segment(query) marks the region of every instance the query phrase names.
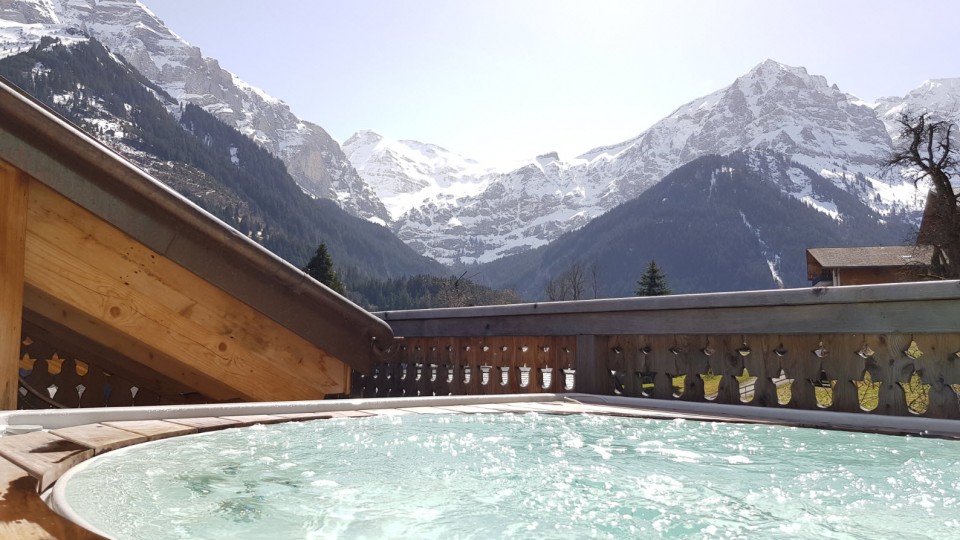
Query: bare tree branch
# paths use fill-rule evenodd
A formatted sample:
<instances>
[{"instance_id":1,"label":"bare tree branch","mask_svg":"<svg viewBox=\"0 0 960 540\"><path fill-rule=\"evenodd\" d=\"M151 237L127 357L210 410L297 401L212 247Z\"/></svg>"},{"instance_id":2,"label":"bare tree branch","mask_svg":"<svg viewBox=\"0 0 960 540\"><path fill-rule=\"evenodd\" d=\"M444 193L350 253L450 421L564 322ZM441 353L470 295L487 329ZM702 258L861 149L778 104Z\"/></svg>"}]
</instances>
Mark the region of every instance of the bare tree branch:
<instances>
[{"instance_id":1,"label":"bare tree branch","mask_svg":"<svg viewBox=\"0 0 960 540\"><path fill-rule=\"evenodd\" d=\"M953 179L960 175L960 157L953 139L956 122L949 120L936 119L926 112L916 114L905 112L897 119L901 127L899 142L884 166L885 172L916 171L913 181L916 188L925 180L932 184L919 240L934 246L933 272L942 278L953 279L960 278L960 208L958 204L958 195Z\"/></svg>"}]
</instances>

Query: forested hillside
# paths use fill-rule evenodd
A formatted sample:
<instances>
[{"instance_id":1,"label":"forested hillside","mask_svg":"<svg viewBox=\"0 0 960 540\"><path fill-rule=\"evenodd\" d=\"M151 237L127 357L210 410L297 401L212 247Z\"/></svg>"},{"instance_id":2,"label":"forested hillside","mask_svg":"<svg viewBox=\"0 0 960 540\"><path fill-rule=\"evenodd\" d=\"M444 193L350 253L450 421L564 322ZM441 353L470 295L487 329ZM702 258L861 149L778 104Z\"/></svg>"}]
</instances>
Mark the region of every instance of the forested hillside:
<instances>
[{"instance_id":1,"label":"forested hillside","mask_svg":"<svg viewBox=\"0 0 960 540\"><path fill-rule=\"evenodd\" d=\"M364 307L373 311L384 311L488 305L497 305L518 303L522 300L517 294L507 290L498 290L475 283L466 275L443 277L421 275L382 280L368 278L351 269L347 269L342 277L349 287L348 296L351 300Z\"/></svg>"}]
</instances>

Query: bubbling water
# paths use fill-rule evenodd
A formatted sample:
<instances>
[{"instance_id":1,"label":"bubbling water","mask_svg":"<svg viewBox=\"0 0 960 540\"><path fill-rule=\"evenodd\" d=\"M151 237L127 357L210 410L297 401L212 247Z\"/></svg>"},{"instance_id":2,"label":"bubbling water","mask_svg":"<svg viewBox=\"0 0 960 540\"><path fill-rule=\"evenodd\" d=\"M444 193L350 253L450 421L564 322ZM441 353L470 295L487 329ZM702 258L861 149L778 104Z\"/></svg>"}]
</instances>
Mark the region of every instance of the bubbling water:
<instances>
[{"instance_id":1,"label":"bubbling water","mask_svg":"<svg viewBox=\"0 0 960 540\"><path fill-rule=\"evenodd\" d=\"M90 523L115 538L601 538L880 537L901 536L960 526L960 448L951 441L768 426L643 419L585 415L414 415L300 422L227 430L132 447L97 458L65 484L66 502Z\"/></svg>"}]
</instances>

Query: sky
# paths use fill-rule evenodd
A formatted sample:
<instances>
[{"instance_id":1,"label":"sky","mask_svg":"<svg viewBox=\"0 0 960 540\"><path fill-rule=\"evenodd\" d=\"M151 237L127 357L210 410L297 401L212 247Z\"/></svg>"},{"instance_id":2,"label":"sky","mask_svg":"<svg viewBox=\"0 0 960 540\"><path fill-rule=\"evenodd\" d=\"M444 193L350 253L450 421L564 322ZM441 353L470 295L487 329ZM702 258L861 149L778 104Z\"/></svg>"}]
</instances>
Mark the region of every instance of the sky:
<instances>
[{"instance_id":1,"label":"sky","mask_svg":"<svg viewBox=\"0 0 960 540\"><path fill-rule=\"evenodd\" d=\"M688 101L722 88L768 58L824 76L842 90L867 100L906 93L930 78L960 77L960 60L954 38L960 18L960 3L953 0L814 0L792 1L752 0L696 1L590 0L141 0L177 34L244 80L285 101L300 118L319 124L341 143L359 129L371 129L388 137L431 143L492 165L503 165L555 150L568 159L594 148L628 140Z\"/></svg>"}]
</instances>

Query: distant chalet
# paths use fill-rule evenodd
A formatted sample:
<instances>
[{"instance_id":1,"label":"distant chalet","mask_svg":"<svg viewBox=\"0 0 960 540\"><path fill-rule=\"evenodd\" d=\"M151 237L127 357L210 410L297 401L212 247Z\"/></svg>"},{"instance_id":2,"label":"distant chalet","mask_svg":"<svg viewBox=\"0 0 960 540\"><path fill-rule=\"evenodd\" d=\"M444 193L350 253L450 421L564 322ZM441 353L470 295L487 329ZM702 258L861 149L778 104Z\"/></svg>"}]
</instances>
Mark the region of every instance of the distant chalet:
<instances>
[{"instance_id":1,"label":"distant chalet","mask_svg":"<svg viewBox=\"0 0 960 540\"><path fill-rule=\"evenodd\" d=\"M807 250L807 266L808 278L814 286L859 285L919 281L929 273L934 250L932 246L924 245L914 246L881 246L842 248L812 248Z\"/></svg>"}]
</instances>

